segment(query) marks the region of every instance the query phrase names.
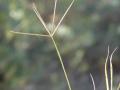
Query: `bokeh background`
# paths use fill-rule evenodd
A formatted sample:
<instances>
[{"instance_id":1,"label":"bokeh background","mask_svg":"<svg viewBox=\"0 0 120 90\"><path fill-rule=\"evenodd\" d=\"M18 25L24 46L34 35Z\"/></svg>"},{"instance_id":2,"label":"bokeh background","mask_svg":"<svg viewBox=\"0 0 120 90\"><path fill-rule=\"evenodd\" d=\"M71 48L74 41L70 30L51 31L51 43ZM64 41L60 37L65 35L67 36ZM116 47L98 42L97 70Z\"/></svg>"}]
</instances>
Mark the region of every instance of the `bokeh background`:
<instances>
[{"instance_id":1,"label":"bokeh background","mask_svg":"<svg viewBox=\"0 0 120 90\"><path fill-rule=\"evenodd\" d=\"M42 25L37 18L31 7L32 3L32 0L0 0L0 90L68 90L66 82L60 63L53 45L51 41L47 38L22 35L17 35L9 32L12 30L16 31L36 33L46 33ZM107 54L107 50L108 44L110 47L110 53L116 47L120 45L120 0L75 0L75 2L71 9L67 15L59 28L59 31L55 34L55 39L60 50L61 56L62 54L64 64L70 80L73 90L93 90L92 83L91 79L89 74L91 73L95 80L97 90L105 90L104 66L105 60ZM53 14L54 0L34 0L44 20L47 24L49 28L50 27ZM113 58L114 76L114 86L115 90L117 86L120 81L120 50L118 49ZM67 8L71 1L72 0L58 0L57 8L57 12L55 21L56 25L60 19Z\"/></svg>"}]
</instances>

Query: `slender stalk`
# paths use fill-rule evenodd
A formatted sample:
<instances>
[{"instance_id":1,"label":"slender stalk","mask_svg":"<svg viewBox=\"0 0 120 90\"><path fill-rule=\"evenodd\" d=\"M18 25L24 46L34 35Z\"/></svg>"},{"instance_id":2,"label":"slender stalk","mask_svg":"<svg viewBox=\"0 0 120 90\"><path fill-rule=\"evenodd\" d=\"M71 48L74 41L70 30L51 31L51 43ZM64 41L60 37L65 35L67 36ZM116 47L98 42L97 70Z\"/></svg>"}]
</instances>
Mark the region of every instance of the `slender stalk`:
<instances>
[{"instance_id":1,"label":"slender stalk","mask_svg":"<svg viewBox=\"0 0 120 90\"><path fill-rule=\"evenodd\" d=\"M111 90L113 90L113 70L112 59L113 55L117 49L118 48L115 48L110 57L110 78L111 82L110 80L111 86Z\"/></svg>"},{"instance_id":2,"label":"slender stalk","mask_svg":"<svg viewBox=\"0 0 120 90\"><path fill-rule=\"evenodd\" d=\"M113 55L118 48L115 48L111 55L110 56L110 87L109 85L108 76L107 69L107 65L109 57L109 46L108 48L108 52L105 64L105 77L106 81L105 79L106 83L106 86L107 90L113 90L113 70L112 59Z\"/></svg>"},{"instance_id":3,"label":"slender stalk","mask_svg":"<svg viewBox=\"0 0 120 90\"><path fill-rule=\"evenodd\" d=\"M110 62L110 76L111 80L110 78L110 86L111 84L110 88L112 89L109 90L113 90L113 66L111 60Z\"/></svg>"},{"instance_id":4,"label":"slender stalk","mask_svg":"<svg viewBox=\"0 0 120 90\"><path fill-rule=\"evenodd\" d=\"M90 76L91 77L94 90L96 90L95 82L93 77L91 73Z\"/></svg>"},{"instance_id":5,"label":"slender stalk","mask_svg":"<svg viewBox=\"0 0 120 90\"><path fill-rule=\"evenodd\" d=\"M108 51L106 60L105 65L105 75L106 87L107 90L110 90L109 87L108 75L107 70L107 65L109 57L109 45L108 47Z\"/></svg>"},{"instance_id":6,"label":"slender stalk","mask_svg":"<svg viewBox=\"0 0 120 90\"><path fill-rule=\"evenodd\" d=\"M51 37L52 41L56 50L58 56L61 64L62 66L63 71L68 85L69 90L73 90L71 88L70 82L68 78L67 71L66 73L65 67L63 63L63 62L60 52L56 43L52 35Z\"/></svg>"},{"instance_id":7,"label":"slender stalk","mask_svg":"<svg viewBox=\"0 0 120 90\"><path fill-rule=\"evenodd\" d=\"M55 25L55 21L56 11L57 1L59 0L55 0L54 3L54 9L52 22L52 29L54 30Z\"/></svg>"},{"instance_id":8,"label":"slender stalk","mask_svg":"<svg viewBox=\"0 0 120 90\"><path fill-rule=\"evenodd\" d=\"M18 32L14 31L10 31L10 32L15 34L24 35L34 36L47 37L51 37L48 35L40 34L28 33Z\"/></svg>"}]
</instances>

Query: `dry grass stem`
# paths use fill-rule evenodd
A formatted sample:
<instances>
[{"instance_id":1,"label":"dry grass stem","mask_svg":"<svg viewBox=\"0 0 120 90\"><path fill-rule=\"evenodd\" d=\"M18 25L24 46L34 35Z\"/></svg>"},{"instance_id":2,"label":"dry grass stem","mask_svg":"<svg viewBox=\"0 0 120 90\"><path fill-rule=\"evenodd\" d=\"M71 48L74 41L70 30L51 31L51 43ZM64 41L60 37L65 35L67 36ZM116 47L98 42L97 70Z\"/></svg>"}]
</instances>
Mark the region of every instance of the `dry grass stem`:
<instances>
[{"instance_id":1,"label":"dry grass stem","mask_svg":"<svg viewBox=\"0 0 120 90\"><path fill-rule=\"evenodd\" d=\"M105 77L106 85L106 89L109 90L109 84L107 71L108 69L107 68L107 64L109 57L109 45L108 47L107 58L106 57L105 68Z\"/></svg>"},{"instance_id":2,"label":"dry grass stem","mask_svg":"<svg viewBox=\"0 0 120 90\"><path fill-rule=\"evenodd\" d=\"M110 78L111 82L110 80L111 85L110 83L111 87L111 90L113 90L113 70L112 59L113 55L118 48L115 48L110 57Z\"/></svg>"},{"instance_id":3,"label":"dry grass stem","mask_svg":"<svg viewBox=\"0 0 120 90\"><path fill-rule=\"evenodd\" d=\"M51 38L53 42L58 55L60 62L62 66L63 71L67 82L69 90L72 90L69 79L67 73L65 69L65 66L64 66L62 58L59 50L55 41L53 37L51 37Z\"/></svg>"}]
</instances>

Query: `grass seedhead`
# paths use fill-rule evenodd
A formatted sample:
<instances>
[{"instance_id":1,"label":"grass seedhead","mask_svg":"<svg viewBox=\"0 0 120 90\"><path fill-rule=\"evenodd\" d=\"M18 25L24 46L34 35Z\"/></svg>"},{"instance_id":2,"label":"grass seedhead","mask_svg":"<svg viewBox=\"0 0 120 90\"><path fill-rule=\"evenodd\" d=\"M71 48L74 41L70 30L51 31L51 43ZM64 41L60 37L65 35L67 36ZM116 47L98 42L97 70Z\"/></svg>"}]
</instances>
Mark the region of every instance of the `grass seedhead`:
<instances>
[{"instance_id":1,"label":"grass seedhead","mask_svg":"<svg viewBox=\"0 0 120 90\"><path fill-rule=\"evenodd\" d=\"M26 33L20 32L10 31L11 33L23 35L38 36L43 37L47 37L51 38L51 39L56 51L61 65L65 76L65 80L66 79L69 90L72 90L71 87L70 81L69 81L67 72L66 71L62 58L59 50L55 40L54 37L53 37L61 24L66 15L72 6L75 0L73 0L63 15L59 22L57 26L55 28L55 22L56 12L56 8L58 0L56 0L54 1L54 5L53 16L52 23L53 27L52 25L53 28L52 29L53 29L53 32L51 33L50 31L52 31L52 30L51 30L49 30L46 24L38 11L36 6L34 2L32 5L32 8L36 15L39 21L41 22L45 29L47 33L47 35L41 34Z\"/></svg>"},{"instance_id":2,"label":"grass seedhead","mask_svg":"<svg viewBox=\"0 0 120 90\"><path fill-rule=\"evenodd\" d=\"M68 79L68 75L65 68L60 52L60 50L59 50L55 40L54 37L54 36L58 29L65 17L72 6L75 0L72 0L72 1L65 12L56 26L55 25L56 9L58 0L54 0L54 7L53 14L52 25L53 29L52 27L53 30L49 30L46 23L45 23L43 19L38 11L36 6L34 2L32 5L32 8L38 19L42 24L44 27L47 33L45 36L45 34L41 34L27 33L22 32L10 31L11 33L23 35L37 36L42 37L46 37L51 39L54 46L59 59L60 63L61 64L64 75L67 82L67 83L69 90L72 90L69 78ZM111 55L109 55L109 47L108 45L108 50L106 59L104 71L105 71L105 78L106 86L106 90L113 90L113 68L112 61L113 55L118 48L115 48ZM110 84L109 86L108 73L108 60L110 60ZM95 90L96 90L94 79L91 73L90 75L94 89ZM117 88L117 90L119 90L120 86L120 83ZM53 31L52 33L49 31Z\"/></svg>"}]
</instances>

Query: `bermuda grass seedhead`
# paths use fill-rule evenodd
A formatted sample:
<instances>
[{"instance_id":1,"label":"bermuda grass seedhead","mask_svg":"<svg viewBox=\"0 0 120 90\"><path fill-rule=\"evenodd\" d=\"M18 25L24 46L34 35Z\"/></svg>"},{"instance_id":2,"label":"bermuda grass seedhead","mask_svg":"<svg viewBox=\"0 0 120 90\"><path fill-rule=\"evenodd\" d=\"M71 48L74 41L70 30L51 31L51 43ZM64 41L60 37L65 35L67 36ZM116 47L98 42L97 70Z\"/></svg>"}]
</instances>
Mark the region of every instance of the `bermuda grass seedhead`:
<instances>
[{"instance_id":1,"label":"bermuda grass seedhead","mask_svg":"<svg viewBox=\"0 0 120 90\"><path fill-rule=\"evenodd\" d=\"M49 30L46 24L41 16L41 15L38 11L36 6L34 2L32 4L32 8L36 15L39 21L41 22L45 29L47 33L47 35L42 34L38 34L28 33L20 32L10 31L15 34L26 35L37 36L50 38L52 41L56 50L59 60L63 70L65 76L65 80L66 79L69 90L73 90L71 88L70 82L68 78L67 71L66 73L65 67L63 63L63 62L60 52L56 43L53 36L54 36L58 29L65 17L72 6L75 0L72 0L71 4L70 4L65 12L56 26L55 25L56 10L58 0L54 0L54 7L53 14L52 25L52 29L54 30ZM54 31L52 33L49 31Z\"/></svg>"},{"instance_id":2,"label":"bermuda grass seedhead","mask_svg":"<svg viewBox=\"0 0 120 90\"><path fill-rule=\"evenodd\" d=\"M58 0L54 0L54 7L53 12L52 25L52 29L54 30L49 30L49 29L41 16L41 14L39 13L37 8L34 2L32 4L32 8L38 19L44 27L47 34L42 34L26 33L22 32L10 31L11 33L23 35L28 35L32 36L45 37L50 38L54 46L59 59L60 63L62 67L62 69L64 73L65 79L66 79L69 90L72 90L71 85L69 80L68 75L65 68L61 55L55 40L54 37L54 36L56 33L58 29L65 17L75 1L76 0L72 0L72 1L63 15L57 25L55 25L55 21L56 13L57 4ZM118 48L115 48L111 55L109 55L109 48L108 46L108 51L105 64L105 69L104 67L105 73L105 78L106 86L106 90L113 90L113 70L112 59L113 55ZM109 85L108 74L108 59L110 63L110 83ZM91 73L90 75L92 82L94 90L96 90L95 82L93 77ZM120 83L117 88L117 90L119 90L120 86ZM52 32L49 31L54 31Z\"/></svg>"}]
</instances>

